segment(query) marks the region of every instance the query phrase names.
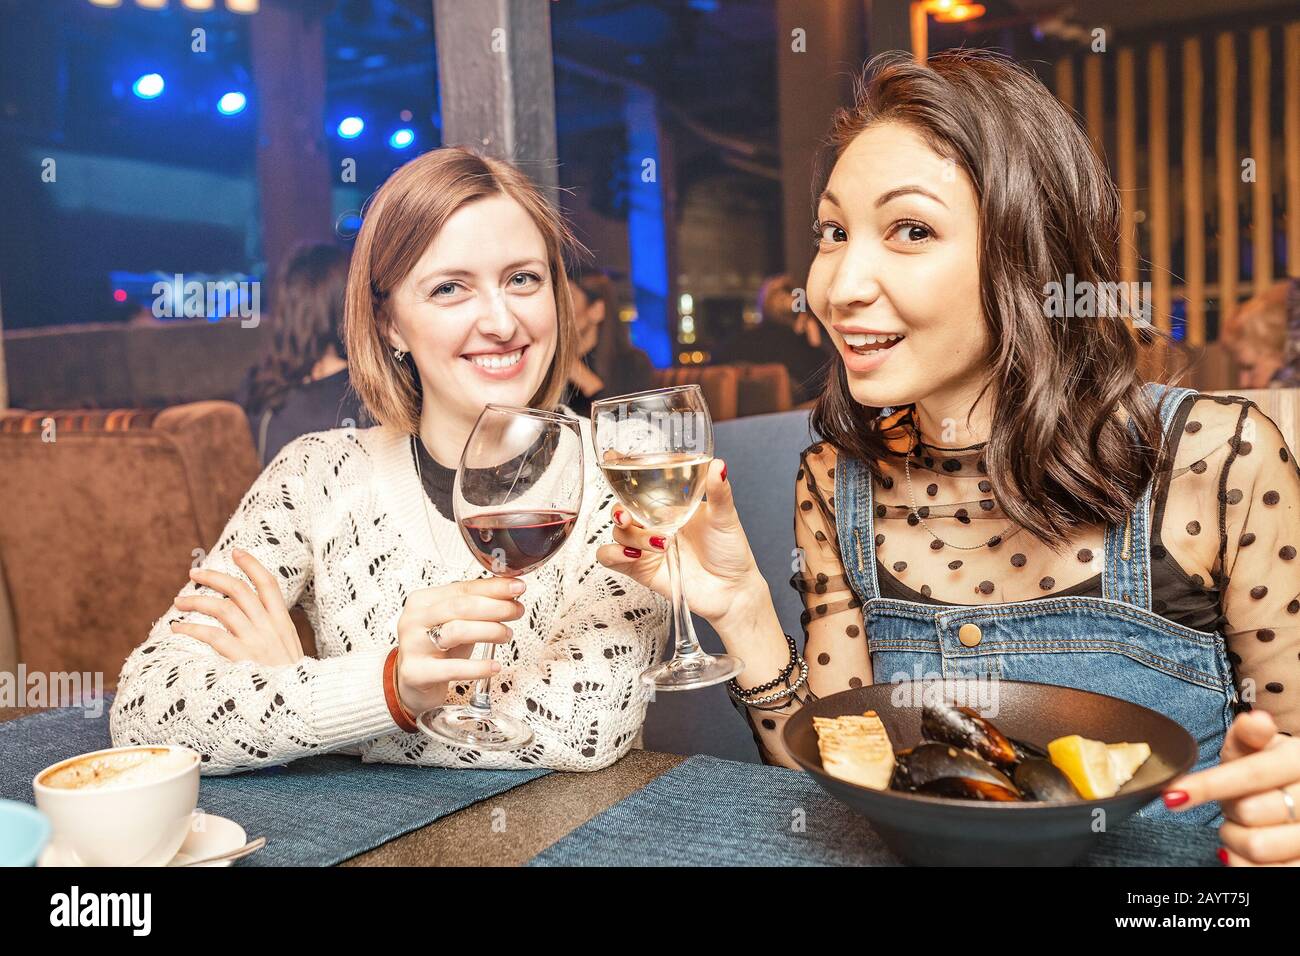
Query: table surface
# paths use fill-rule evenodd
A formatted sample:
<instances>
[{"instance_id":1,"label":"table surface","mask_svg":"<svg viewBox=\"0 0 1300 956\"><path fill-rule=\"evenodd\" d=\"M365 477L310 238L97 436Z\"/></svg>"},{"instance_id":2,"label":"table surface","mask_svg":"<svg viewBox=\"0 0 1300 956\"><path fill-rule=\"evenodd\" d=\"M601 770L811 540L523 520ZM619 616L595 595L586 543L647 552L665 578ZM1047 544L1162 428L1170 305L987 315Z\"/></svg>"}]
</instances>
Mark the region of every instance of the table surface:
<instances>
[{"instance_id":1,"label":"table surface","mask_svg":"<svg viewBox=\"0 0 1300 956\"><path fill-rule=\"evenodd\" d=\"M641 788L687 758L676 755L633 750L615 764L592 773L554 772L530 781L493 798L472 805L343 862L340 866L521 866L573 830ZM0 708L0 722L38 712L43 708Z\"/></svg>"},{"instance_id":2,"label":"table surface","mask_svg":"<svg viewBox=\"0 0 1300 956\"><path fill-rule=\"evenodd\" d=\"M523 866L571 832L638 791L688 758L682 756L634 749L611 766L593 772L577 773L556 771L469 806L342 862L340 866ZM0 722L40 712L43 708L0 708Z\"/></svg>"}]
</instances>

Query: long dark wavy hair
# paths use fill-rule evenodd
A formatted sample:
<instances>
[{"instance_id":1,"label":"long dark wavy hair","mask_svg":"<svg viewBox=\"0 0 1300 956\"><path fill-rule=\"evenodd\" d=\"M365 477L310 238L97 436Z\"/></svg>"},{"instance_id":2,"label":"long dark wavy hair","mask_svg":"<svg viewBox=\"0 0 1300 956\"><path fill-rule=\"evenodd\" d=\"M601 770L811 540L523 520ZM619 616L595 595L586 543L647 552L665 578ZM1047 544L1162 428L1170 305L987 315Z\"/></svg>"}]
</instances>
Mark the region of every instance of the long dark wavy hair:
<instances>
[{"instance_id":1,"label":"long dark wavy hair","mask_svg":"<svg viewBox=\"0 0 1300 956\"><path fill-rule=\"evenodd\" d=\"M297 247L283 265L272 292L272 342L252 375L248 405L255 412L279 408L290 390L300 384L332 345L341 359L347 359L347 353L342 334L345 294L349 265L349 253L329 243L312 243Z\"/></svg>"},{"instance_id":2,"label":"long dark wavy hair","mask_svg":"<svg viewBox=\"0 0 1300 956\"><path fill-rule=\"evenodd\" d=\"M858 85L854 106L836 112L822 155L814 195L824 189L834 163L854 138L873 124L896 121L916 131L938 154L961 167L973 183L979 206L979 262L981 307L993 345L986 359L989 377L981 396L994 384L996 400L985 458L996 499L1011 520L1054 549L1064 549L1079 524L1122 523L1157 471L1162 450L1158 411L1142 390L1138 349L1156 335L1115 316L1053 318L1045 307L1047 283L1117 282L1121 208L1115 185L1074 118L1031 73L992 53L961 50L938 54L923 65L895 52L872 59ZM889 453L877 424L881 410L856 403L849 390L843 359L838 357L811 418L813 427L842 453L865 461L879 477L879 462Z\"/></svg>"}]
</instances>

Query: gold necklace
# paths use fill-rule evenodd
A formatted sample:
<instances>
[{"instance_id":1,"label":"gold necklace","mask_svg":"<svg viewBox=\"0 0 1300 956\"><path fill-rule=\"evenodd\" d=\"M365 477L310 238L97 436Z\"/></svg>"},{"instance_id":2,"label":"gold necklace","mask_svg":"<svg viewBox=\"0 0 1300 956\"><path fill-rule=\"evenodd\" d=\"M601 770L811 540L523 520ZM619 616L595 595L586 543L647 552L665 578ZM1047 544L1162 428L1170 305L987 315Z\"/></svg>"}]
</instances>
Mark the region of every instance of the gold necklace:
<instances>
[{"instance_id":1,"label":"gold necklace","mask_svg":"<svg viewBox=\"0 0 1300 956\"><path fill-rule=\"evenodd\" d=\"M936 550L940 550L944 547L951 547L958 550L969 551L995 547L1020 530L1011 522L1001 532L978 544L969 546L955 544L944 540L934 533L918 509L910 474L910 458L922 444L918 430L915 436L913 447L906 453L904 458L905 476L908 493L910 514L914 517L939 546ZM974 448L979 446L969 446Z\"/></svg>"},{"instance_id":2,"label":"gold necklace","mask_svg":"<svg viewBox=\"0 0 1300 956\"><path fill-rule=\"evenodd\" d=\"M415 443L420 439L415 435L410 435L410 444L420 485L420 495L431 540L437 553L438 560L442 567L448 567L448 563L439 543L433 527L429 510L429 495L423 483L420 461L420 450Z\"/></svg>"}]
</instances>

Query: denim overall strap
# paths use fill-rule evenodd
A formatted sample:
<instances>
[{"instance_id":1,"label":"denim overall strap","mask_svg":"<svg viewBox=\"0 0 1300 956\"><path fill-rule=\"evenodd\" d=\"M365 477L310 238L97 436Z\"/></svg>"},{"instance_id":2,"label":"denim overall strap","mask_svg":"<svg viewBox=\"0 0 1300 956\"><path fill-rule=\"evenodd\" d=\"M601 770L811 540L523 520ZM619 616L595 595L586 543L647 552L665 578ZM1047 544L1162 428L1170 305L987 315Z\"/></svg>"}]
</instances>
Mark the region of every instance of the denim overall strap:
<instances>
[{"instance_id":1,"label":"denim overall strap","mask_svg":"<svg viewBox=\"0 0 1300 956\"><path fill-rule=\"evenodd\" d=\"M835 496L833 501L836 531L843 567L858 597L864 604L880 596L876 570L876 554L873 513L875 507L871 471L861 460L838 453L835 466Z\"/></svg>"},{"instance_id":2,"label":"denim overall strap","mask_svg":"<svg viewBox=\"0 0 1300 956\"><path fill-rule=\"evenodd\" d=\"M1105 566L1102 581L1103 598L1124 602L1148 611L1152 607L1150 562L1151 510L1153 490L1156 483L1153 478L1135 504L1125 524L1107 527L1105 546ZM1159 406L1160 424L1166 442L1170 440L1170 430L1178 408L1186 397L1195 393L1194 389L1169 387L1158 383L1149 383L1144 386L1145 393Z\"/></svg>"}]
</instances>

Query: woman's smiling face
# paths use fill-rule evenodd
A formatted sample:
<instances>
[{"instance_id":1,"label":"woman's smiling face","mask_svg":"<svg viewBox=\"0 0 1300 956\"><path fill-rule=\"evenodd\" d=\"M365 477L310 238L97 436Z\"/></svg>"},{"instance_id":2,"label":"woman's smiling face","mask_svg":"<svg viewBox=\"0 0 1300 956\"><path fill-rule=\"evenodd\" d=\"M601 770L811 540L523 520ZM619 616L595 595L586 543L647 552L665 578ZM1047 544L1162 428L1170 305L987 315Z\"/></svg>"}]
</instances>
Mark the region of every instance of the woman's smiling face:
<instances>
[{"instance_id":1,"label":"woman's smiling face","mask_svg":"<svg viewBox=\"0 0 1300 956\"><path fill-rule=\"evenodd\" d=\"M394 291L389 341L394 347L410 352L419 372L427 406L432 401L441 412L473 424L487 403L526 406L544 381L557 346L558 330L557 308L544 236L523 207L507 195L497 194L465 204L451 215L410 273Z\"/></svg>"},{"instance_id":2,"label":"woman's smiling face","mask_svg":"<svg viewBox=\"0 0 1300 956\"><path fill-rule=\"evenodd\" d=\"M872 407L898 406L955 391L979 390L990 338L980 305L978 201L966 172L934 151L910 126L886 121L867 128L854 139L838 158L818 206L818 249L808 277L809 305L828 331L845 365L850 392L857 402Z\"/></svg>"}]
</instances>

